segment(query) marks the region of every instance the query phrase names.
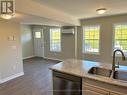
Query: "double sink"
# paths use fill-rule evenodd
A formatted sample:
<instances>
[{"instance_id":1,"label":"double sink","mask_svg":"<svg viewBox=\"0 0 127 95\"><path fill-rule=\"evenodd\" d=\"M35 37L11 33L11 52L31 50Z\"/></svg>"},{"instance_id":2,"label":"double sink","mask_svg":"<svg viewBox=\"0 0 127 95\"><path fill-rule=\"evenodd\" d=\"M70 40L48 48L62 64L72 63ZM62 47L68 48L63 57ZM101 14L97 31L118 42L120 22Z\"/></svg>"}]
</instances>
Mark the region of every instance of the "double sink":
<instances>
[{"instance_id":1,"label":"double sink","mask_svg":"<svg viewBox=\"0 0 127 95\"><path fill-rule=\"evenodd\" d=\"M127 72L123 71L116 71L114 72L111 70L99 67L92 67L88 72L89 74L98 75L111 78L120 80L127 81Z\"/></svg>"}]
</instances>

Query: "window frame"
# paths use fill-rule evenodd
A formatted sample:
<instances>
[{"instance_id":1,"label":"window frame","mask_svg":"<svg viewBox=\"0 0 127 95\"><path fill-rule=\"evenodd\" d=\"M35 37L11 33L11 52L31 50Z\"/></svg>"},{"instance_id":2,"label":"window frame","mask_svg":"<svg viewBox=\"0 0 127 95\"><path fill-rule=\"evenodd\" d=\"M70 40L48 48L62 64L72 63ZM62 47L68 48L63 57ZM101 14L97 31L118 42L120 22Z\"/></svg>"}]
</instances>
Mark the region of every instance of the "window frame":
<instances>
[{"instance_id":1,"label":"window frame","mask_svg":"<svg viewBox=\"0 0 127 95\"><path fill-rule=\"evenodd\" d=\"M42 37L42 33L40 31L36 31L34 36L34 38L39 39L43 38ZM40 33L39 37L36 33Z\"/></svg>"},{"instance_id":2,"label":"window frame","mask_svg":"<svg viewBox=\"0 0 127 95\"><path fill-rule=\"evenodd\" d=\"M51 28L49 29L50 41L50 51L53 52L61 52L62 51L61 44L61 28L57 27L59 28L55 27L57 28ZM60 31L60 49L58 50L53 50L52 48L52 44L51 46L52 42L52 38L51 40L52 37L51 32L52 29L59 29Z\"/></svg>"},{"instance_id":3,"label":"window frame","mask_svg":"<svg viewBox=\"0 0 127 95\"><path fill-rule=\"evenodd\" d=\"M127 22L123 23L125 22L122 23L119 23L113 24L113 35L112 39L113 37L112 42L112 51L114 51L115 47L115 31L116 33L115 28L117 25L127 25ZM122 54L117 53L116 56L118 56L118 57ZM123 51L126 56L127 54L127 52L125 52L122 50ZM113 55L113 54L112 53L112 55Z\"/></svg>"},{"instance_id":4,"label":"window frame","mask_svg":"<svg viewBox=\"0 0 127 95\"><path fill-rule=\"evenodd\" d=\"M82 26L83 33L82 31L83 34L82 38L83 36L82 41L82 50L83 54L89 54L96 55L100 55L101 47L101 39L100 41L101 37L101 25L100 24L97 24L93 25L86 25ZM84 35L84 28L86 27L99 27L99 49L98 47L99 51L97 52L86 52L84 48L85 48L84 45L84 39L85 41L84 37L85 33Z\"/></svg>"}]
</instances>

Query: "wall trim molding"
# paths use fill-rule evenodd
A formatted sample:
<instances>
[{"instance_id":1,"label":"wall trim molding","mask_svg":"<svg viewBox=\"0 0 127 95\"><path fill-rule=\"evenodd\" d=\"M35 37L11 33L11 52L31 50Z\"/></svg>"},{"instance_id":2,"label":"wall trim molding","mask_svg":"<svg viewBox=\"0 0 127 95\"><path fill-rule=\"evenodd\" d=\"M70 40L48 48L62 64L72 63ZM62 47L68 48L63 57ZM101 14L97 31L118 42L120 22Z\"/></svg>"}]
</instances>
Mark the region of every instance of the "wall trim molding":
<instances>
[{"instance_id":1,"label":"wall trim molding","mask_svg":"<svg viewBox=\"0 0 127 95\"><path fill-rule=\"evenodd\" d=\"M24 75L24 72L21 72L19 73L6 78L0 80L0 84L4 83L11 80Z\"/></svg>"},{"instance_id":2,"label":"wall trim molding","mask_svg":"<svg viewBox=\"0 0 127 95\"><path fill-rule=\"evenodd\" d=\"M45 59L53 60L60 61L65 61L63 59L59 59L47 57L42 57Z\"/></svg>"},{"instance_id":3,"label":"wall trim molding","mask_svg":"<svg viewBox=\"0 0 127 95\"><path fill-rule=\"evenodd\" d=\"M35 55L31 55L33 56L24 57L23 60L35 57Z\"/></svg>"}]
</instances>

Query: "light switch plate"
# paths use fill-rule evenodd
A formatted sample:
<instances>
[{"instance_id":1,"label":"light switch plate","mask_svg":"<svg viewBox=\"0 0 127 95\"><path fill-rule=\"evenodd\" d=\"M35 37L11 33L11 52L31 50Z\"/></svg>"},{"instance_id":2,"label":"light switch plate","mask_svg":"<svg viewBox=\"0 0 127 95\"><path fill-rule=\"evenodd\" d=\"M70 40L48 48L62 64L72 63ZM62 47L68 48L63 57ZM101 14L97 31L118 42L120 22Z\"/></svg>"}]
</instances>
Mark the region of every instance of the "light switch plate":
<instances>
[{"instance_id":1,"label":"light switch plate","mask_svg":"<svg viewBox=\"0 0 127 95\"><path fill-rule=\"evenodd\" d=\"M14 40L14 36L9 36L8 39L9 41L13 41Z\"/></svg>"},{"instance_id":2,"label":"light switch plate","mask_svg":"<svg viewBox=\"0 0 127 95\"><path fill-rule=\"evenodd\" d=\"M13 35L13 40L16 41L16 37L14 36Z\"/></svg>"}]
</instances>

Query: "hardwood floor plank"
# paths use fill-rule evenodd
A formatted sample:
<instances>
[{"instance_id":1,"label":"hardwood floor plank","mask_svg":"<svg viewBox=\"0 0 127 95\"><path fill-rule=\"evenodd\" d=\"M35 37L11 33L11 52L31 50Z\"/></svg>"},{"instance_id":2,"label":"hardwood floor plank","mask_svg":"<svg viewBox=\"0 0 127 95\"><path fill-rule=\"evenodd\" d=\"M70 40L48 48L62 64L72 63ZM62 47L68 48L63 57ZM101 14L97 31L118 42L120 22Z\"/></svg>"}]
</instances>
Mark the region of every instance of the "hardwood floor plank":
<instances>
[{"instance_id":1,"label":"hardwood floor plank","mask_svg":"<svg viewBox=\"0 0 127 95\"><path fill-rule=\"evenodd\" d=\"M60 61L48 60L41 58L30 58L32 59L28 59L23 61L24 63L24 71L25 75L12 80L7 82L0 85L0 95L52 95L52 78L51 71L47 68L49 67L59 62Z\"/></svg>"}]
</instances>

